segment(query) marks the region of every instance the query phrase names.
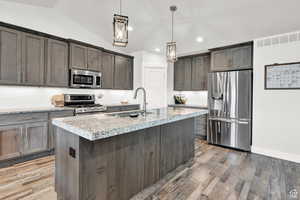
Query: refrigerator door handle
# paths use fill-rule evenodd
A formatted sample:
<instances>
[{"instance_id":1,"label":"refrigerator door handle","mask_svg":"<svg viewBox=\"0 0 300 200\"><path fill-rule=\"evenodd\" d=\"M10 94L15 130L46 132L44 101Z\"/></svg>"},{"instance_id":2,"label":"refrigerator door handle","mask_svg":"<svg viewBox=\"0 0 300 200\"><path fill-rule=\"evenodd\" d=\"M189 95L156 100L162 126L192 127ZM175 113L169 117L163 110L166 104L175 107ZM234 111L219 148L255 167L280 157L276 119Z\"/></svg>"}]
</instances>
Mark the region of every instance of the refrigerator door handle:
<instances>
[{"instance_id":1,"label":"refrigerator door handle","mask_svg":"<svg viewBox=\"0 0 300 200\"><path fill-rule=\"evenodd\" d=\"M237 121L239 125L240 124L249 124L249 121Z\"/></svg>"},{"instance_id":2,"label":"refrigerator door handle","mask_svg":"<svg viewBox=\"0 0 300 200\"><path fill-rule=\"evenodd\" d=\"M211 98L214 100L223 100L223 94L219 95L221 96L212 96Z\"/></svg>"}]
</instances>

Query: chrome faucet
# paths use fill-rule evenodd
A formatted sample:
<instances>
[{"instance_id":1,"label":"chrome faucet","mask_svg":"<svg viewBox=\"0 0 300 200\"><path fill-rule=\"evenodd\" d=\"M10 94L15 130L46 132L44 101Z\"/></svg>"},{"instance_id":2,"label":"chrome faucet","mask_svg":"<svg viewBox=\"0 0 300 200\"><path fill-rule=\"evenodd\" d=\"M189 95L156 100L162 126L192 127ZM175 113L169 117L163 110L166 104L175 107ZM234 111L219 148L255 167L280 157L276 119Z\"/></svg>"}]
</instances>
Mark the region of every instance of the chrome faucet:
<instances>
[{"instance_id":1,"label":"chrome faucet","mask_svg":"<svg viewBox=\"0 0 300 200\"><path fill-rule=\"evenodd\" d=\"M146 103L147 105L146 98L146 90L142 87L138 87L135 91L134 95L134 99L138 98L137 97L137 94L139 90L142 90L143 92L143 113L146 114Z\"/></svg>"}]
</instances>

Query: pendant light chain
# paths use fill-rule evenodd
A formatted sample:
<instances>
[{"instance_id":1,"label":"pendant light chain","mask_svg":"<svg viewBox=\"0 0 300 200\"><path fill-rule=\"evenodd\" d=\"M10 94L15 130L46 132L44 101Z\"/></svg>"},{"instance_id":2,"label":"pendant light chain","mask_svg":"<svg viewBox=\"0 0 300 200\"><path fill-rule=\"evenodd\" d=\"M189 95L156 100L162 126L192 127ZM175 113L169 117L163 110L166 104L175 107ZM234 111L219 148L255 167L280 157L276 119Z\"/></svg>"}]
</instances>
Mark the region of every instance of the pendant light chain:
<instances>
[{"instance_id":1,"label":"pendant light chain","mask_svg":"<svg viewBox=\"0 0 300 200\"><path fill-rule=\"evenodd\" d=\"M120 16L122 13L122 0L120 0Z\"/></svg>"},{"instance_id":2,"label":"pendant light chain","mask_svg":"<svg viewBox=\"0 0 300 200\"><path fill-rule=\"evenodd\" d=\"M174 22L174 18L173 20L174 16L174 11L172 11L172 29L171 40L173 43L173 32Z\"/></svg>"}]
</instances>

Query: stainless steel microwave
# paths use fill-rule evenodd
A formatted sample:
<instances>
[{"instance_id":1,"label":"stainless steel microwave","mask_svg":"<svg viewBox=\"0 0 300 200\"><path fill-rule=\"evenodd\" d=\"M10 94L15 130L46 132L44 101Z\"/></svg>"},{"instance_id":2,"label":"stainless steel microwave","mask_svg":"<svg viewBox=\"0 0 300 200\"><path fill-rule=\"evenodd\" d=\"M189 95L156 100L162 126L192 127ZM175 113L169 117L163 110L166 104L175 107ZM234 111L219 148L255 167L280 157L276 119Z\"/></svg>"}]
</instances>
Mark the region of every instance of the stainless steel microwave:
<instances>
[{"instance_id":1,"label":"stainless steel microwave","mask_svg":"<svg viewBox=\"0 0 300 200\"><path fill-rule=\"evenodd\" d=\"M100 72L96 72L92 71L75 69L71 69L70 72L70 87L75 88L101 88L102 79L101 74Z\"/></svg>"}]
</instances>

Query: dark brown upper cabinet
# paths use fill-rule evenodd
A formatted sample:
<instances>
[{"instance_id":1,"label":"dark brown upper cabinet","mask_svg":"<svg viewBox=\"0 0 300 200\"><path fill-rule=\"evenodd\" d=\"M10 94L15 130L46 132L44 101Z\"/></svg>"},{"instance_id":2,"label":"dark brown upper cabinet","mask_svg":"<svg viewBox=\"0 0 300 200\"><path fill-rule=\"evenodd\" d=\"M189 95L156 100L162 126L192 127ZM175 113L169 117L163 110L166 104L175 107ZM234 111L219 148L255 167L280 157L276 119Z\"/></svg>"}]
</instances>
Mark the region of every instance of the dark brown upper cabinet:
<instances>
[{"instance_id":1,"label":"dark brown upper cabinet","mask_svg":"<svg viewBox=\"0 0 300 200\"><path fill-rule=\"evenodd\" d=\"M74 43L70 43L70 68L85 69L86 69L94 71L101 71L102 63L102 51L98 49L85 46Z\"/></svg>"},{"instance_id":2,"label":"dark brown upper cabinet","mask_svg":"<svg viewBox=\"0 0 300 200\"><path fill-rule=\"evenodd\" d=\"M127 57L116 55L115 57L114 76L114 89L121 89L128 90L133 89L133 62L132 64L133 60Z\"/></svg>"},{"instance_id":3,"label":"dark brown upper cabinet","mask_svg":"<svg viewBox=\"0 0 300 200\"><path fill-rule=\"evenodd\" d=\"M47 54L46 61L46 85L48 86L67 87L68 85L68 43L66 42L56 40L52 39L47 39L46 42L46 56Z\"/></svg>"},{"instance_id":4,"label":"dark brown upper cabinet","mask_svg":"<svg viewBox=\"0 0 300 200\"><path fill-rule=\"evenodd\" d=\"M247 44L243 44L227 47L225 47L221 49L220 48L215 50L213 48L211 55L211 71L225 71L232 70L247 69L251 69L253 64L252 63L253 56L252 53L252 43L245 43Z\"/></svg>"},{"instance_id":5,"label":"dark brown upper cabinet","mask_svg":"<svg viewBox=\"0 0 300 200\"><path fill-rule=\"evenodd\" d=\"M102 88L105 89L113 89L114 85L114 66L115 64L114 55L110 53L104 52L102 54L102 66L101 70L102 76Z\"/></svg>"},{"instance_id":6,"label":"dark brown upper cabinet","mask_svg":"<svg viewBox=\"0 0 300 200\"><path fill-rule=\"evenodd\" d=\"M39 86L44 84L44 80L45 62L44 58L45 52L45 39L46 38L35 35L26 33L23 33L22 36L22 83L25 85L37 85Z\"/></svg>"},{"instance_id":7,"label":"dark brown upper cabinet","mask_svg":"<svg viewBox=\"0 0 300 200\"><path fill-rule=\"evenodd\" d=\"M101 71L102 69L102 51L97 49L89 48L87 50L87 68L90 70L97 71Z\"/></svg>"},{"instance_id":8,"label":"dark brown upper cabinet","mask_svg":"<svg viewBox=\"0 0 300 200\"><path fill-rule=\"evenodd\" d=\"M88 47L73 43L70 43L70 68L85 69L87 69L87 51Z\"/></svg>"},{"instance_id":9,"label":"dark brown upper cabinet","mask_svg":"<svg viewBox=\"0 0 300 200\"><path fill-rule=\"evenodd\" d=\"M191 90L191 84L192 82L191 77L192 65L192 61L191 57L186 57L188 58L179 58L177 62L175 62L174 67L174 89L180 91L186 91Z\"/></svg>"},{"instance_id":10,"label":"dark brown upper cabinet","mask_svg":"<svg viewBox=\"0 0 300 200\"><path fill-rule=\"evenodd\" d=\"M3 27L0 27L0 83L3 84L20 84L21 82L21 32Z\"/></svg>"},{"instance_id":11,"label":"dark brown upper cabinet","mask_svg":"<svg viewBox=\"0 0 300 200\"><path fill-rule=\"evenodd\" d=\"M246 46L244 46L232 49L232 62L233 68L238 69L247 69L252 68L253 64L252 63L253 58L252 53L252 46L250 45Z\"/></svg>"},{"instance_id":12,"label":"dark brown upper cabinet","mask_svg":"<svg viewBox=\"0 0 300 200\"><path fill-rule=\"evenodd\" d=\"M212 71L222 71L230 69L230 67L232 64L232 59L231 50L221 50L213 52L212 51L211 57L212 55L211 70Z\"/></svg>"},{"instance_id":13,"label":"dark brown upper cabinet","mask_svg":"<svg viewBox=\"0 0 300 200\"><path fill-rule=\"evenodd\" d=\"M174 64L174 90L178 90L180 91L184 89L184 75L183 77L184 71L184 59L178 59Z\"/></svg>"},{"instance_id":14,"label":"dark brown upper cabinet","mask_svg":"<svg viewBox=\"0 0 300 200\"><path fill-rule=\"evenodd\" d=\"M69 87L69 69L74 68L102 72L102 89L120 89L129 90L133 88L133 57L103 49L103 48L71 39L67 39L17 26L0 22L0 85L42 86L59 87Z\"/></svg>"},{"instance_id":15,"label":"dark brown upper cabinet","mask_svg":"<svg viewBox=\"0 0 300 200\"><path fill-rule=\"evenodd\" d=\"M177 62L175 62L174 67L174 90L179 91L194 91L207 90L207 77L208 71L210 64L210 56L207 54L203 55L198 55L179 58Z\"/></svg>"},{"instance_id":16,"label":"dark brown upper cabinet","mask_svg":"<svg viewBox=\"0 0 300 200\"><path fill-rule=\"evenodd\" d=\"M209 70L210 64L210 57L209 55L205 55L203 56L196 56L192 58L192 81L191 90L195 91L199 90L207 90L207 78Z\"/></svg>"}]
</instances>

